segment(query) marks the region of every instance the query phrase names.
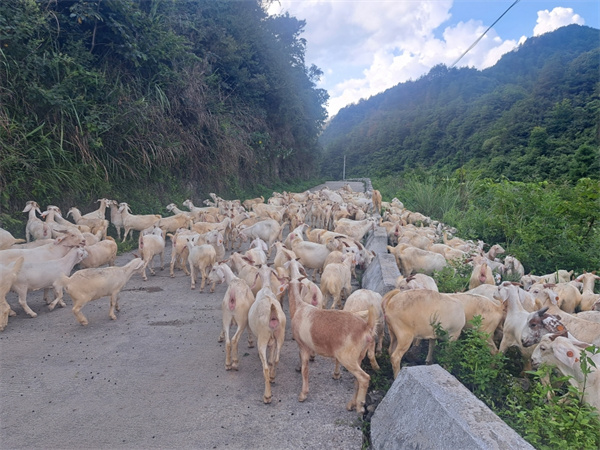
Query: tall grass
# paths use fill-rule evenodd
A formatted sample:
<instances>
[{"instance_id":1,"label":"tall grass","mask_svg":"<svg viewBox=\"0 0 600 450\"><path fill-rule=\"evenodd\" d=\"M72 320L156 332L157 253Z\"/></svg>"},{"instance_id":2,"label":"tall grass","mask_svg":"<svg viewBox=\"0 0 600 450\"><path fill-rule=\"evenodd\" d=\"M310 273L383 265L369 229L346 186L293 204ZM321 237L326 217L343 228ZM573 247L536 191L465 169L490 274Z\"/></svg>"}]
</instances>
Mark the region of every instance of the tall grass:
<instances>
[{"instance_id":1,"label":"tall grass","mask_svg":"<svg viewBox=\"0 0 600 450\"><path fill-rule=\"evenodd\" d=\"M441 177L422 172L414 172L405 176L386 177L372 180L374 187L382 192L384 202L396 197L410 210L420 212L457 229L462 239L482 240L490 245L499 244L522 262L527 272L548 273L561 269L574 270L580 273L584 270L592 271L600 267L600 207L600 182L587 178L580 179L575 185L555 184L548 182L525 183L506 180L495 181L487 179L468 180L459 173L454 177Z\"/></svg>"},{"instance_id":2,"label":"tall grass","mask_svg":"<svg viewBox=\"0 0 600 450\"><path fill-rule=\"evenodd\" d=\"M396 196L410 210L422 213L436 220L443 220L445 215L464 208L470 197L475 185L475 181L461 180L453 178L419 174L415 173L402 177L389 177L373 180L374 186L381 192L384 199L390 199Z\"/></svg>"}]
</instances>

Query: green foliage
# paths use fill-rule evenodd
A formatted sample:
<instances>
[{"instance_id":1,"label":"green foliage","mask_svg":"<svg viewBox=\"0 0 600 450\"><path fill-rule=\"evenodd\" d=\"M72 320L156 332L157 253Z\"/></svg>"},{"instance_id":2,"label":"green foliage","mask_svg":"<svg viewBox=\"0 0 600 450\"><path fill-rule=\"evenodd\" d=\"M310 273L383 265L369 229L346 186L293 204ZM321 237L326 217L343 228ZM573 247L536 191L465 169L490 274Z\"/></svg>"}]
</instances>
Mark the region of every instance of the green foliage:
<instances>
[{"instance_id":1,"label":"green foliage","mask_svg":"<svg viewBox=\"0 0 600 450\"><path fill-rule=\"evenodd\" d=\"M506 399L506 406L497 412L502 419L534 446L539 449L572 448L590 449L600 447L600 422L597 410L581 402L582 393L576 388L568 383L568 377L555 375L550 367L543 367L531 373L532 379L527 390L519 383L513 383ZM548 384L544 379L551 379ZM582 362L587 358L583 357Z\"/></svg>"},{"instance_id":2,"label":"green foliage","mask_svg":"<svg viewBox=\"0 0 600 450\"><path fill-rule=\"evenodd\" d=\"M463 292L468 290L470 278L473 268L464 261L456 260L451 260L446 267L439 271L434 272L433 277L437 285L440 292L445 293Z\"/></svg>"},{"instance_id":3,"label":"green foliage","mask_svg":"<svg viewBox=\"0 0 600 450\"><path fill-rule=\"evenodd\" d=\"M382 354L376 358L381 370L375 371L370 365L367 358L365 361L363 369L370 375L370 390L375 390L381 392L387 392L393 383L393 376L390 377L390 374L394 375L389 354L387 348L382 348Z\"/></svg>"},{"instance_id":4,"label":"green foliage","mask_svg":"<svg viewBox=\"0 0 600 450\"><path fill-rule=\"evenodd\" d=\"M503 403L502 399L507 395L511 382L510 375L505 368L505 356L501 353L492 354L489 345L486 340L489 336L480 330L481 322L481 316L476 316L463 331L460 339L453 342L441 338L436 347L435 358L438 363L454 376L480 399L492 408ZM438 333L443 337L445 331L439 330Z\"/></svg>"},{"instance_id":5,"label":"green foliage","mask_svg":"<svg viewBox=\"0 0 600 450\"><path fill-rule=\"evenodd\" d=\"M464 172L459 170L453 177L437 176L431 171L414 171L406 178L398 176L372 180L375 188L380 189L385 199L399 198L409 210L423 212L418 208L427 207L432 217L458 229L460 238L502 245L506 252L518 258L523 264L527 272L540 273L549 273L559 269L574 269L579 272L596 270L600 265L600 230L598 226L600 219L600 181L589 178L582 178L573 185L567 183L535 182L495 181L488 179L467 178ZM452 273L448 270L438 276L443 283L452 279ZM447 286L448 291L459 290L460 281L456 280L457 286Z\"/></svg>"},{"instance_id":6,"label":"green foliage","mask_svg":"<svg viewBox=\"0 0 600 450\"><path fill-rule=\"evenodd\" d=\"M0 142L0 207L16 218L27 199L43 204L58 199L81 206L99 196L128 195L153 185L159 187L160 206L166 196L226 191L230 183L239 193L260 181L266 185L291 178L305 179L315 175L320 151L316 140L326 116L327 93L315 86L322 71L304 64L305 40L301 38L305 22L289 16L267 16L264 3L257 0L238 2L218 2L203 0L180 2L120 0L74 0L44 3L31 0L0 2ZM151 206L141 198L139 208Z\"/></svg>"},{"instance_id":7,"label":"green foliage","mask_svg":"<svg viewBox=\"0 0 600 450\"><path fill-rule=\"evenodd\" d=\"M573 25L529 39L516 50L505 54L493 67L483 70L437 66L418 80L402 83L368 99L342 109L330 122L319 139L324 148L323 173L330 177L340 177L345 156L348 177L381 177L406 172L421 166L447 175L459 168L478 172L484 177L496 179L501 176L524 182L548 180L573 183L584 177L598 179L600 175L598 124L600 120L600 110L598 74L600 67L600 31L587 27Z\"/></svg>"},{"instance_id":8,"label":"green foliage","mask_svg":"<svg viewBox=\"0 0 600 450\"><path fill-rule=\"evenodd\" d=\"M464 329L458 341L450 342L443 338L447 333L438 326L438 334L440 338L435 354L436 361L452 374L484 402L510 426L538 449L571 448L598 448L600 444L600 422L597 411L581 401L582 392L570 385L564 387L568 377L556 377L548 367L530 373L532 379L518 379L513 377L508 369L510 363L505 356L500 353L493 355L486 341L487 335L479 330L481 318L476 316L471 323L473 327ZM594 363L589 356L582 352L581 364L584 373L589 374ZM592 346L587 349L590 354L597 354L600 350ZM549 377L550 384L541 381Z\"/></svg>"}]
</instances>

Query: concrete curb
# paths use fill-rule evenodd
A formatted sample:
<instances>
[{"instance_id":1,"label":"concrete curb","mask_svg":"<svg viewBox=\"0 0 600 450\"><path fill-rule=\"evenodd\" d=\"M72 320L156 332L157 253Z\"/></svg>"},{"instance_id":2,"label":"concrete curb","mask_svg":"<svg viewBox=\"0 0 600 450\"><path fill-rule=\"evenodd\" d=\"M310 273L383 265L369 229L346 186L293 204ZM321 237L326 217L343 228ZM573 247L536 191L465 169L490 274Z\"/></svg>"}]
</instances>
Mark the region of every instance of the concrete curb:
<instances>
[{"instance_id":1,"label":"concrete curb","mask_svg":"<svg viewBox=\"0 0 600 450\"><path fill-rule=\"evenodd\" d=\"M482 402L474 396L454 377L438 365L407 367L403 368L392 386L375 411L371 424L371 440L374 449L534 449Z\"/></svg>"}]
</instances>

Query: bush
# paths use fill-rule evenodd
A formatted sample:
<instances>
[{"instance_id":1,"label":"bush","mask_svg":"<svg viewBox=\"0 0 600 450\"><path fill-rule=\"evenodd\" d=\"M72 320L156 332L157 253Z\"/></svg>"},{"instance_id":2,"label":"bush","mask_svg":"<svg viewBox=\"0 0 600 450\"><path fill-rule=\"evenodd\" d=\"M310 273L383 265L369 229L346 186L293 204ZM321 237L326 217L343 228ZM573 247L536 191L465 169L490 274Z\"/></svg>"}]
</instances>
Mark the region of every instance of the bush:
<instances>
[{"instance_id":1,"label":"bush","mask_svg":"<svg viewBox=\"0 0 600 450\"><path fill-rule=\"evenodd\" d=\"M582 402L582 393L576 388L568 384L568 377L561 377L554 375L550 368L543 367L537 371L527 373L528 378L523 379L515 377L509 372L509 366L513 363L500 353L493 355L486 341L487 335L479 330L481 319L477 317L471 321L473 328L465 328L458 341L450 342L445 339L446 332L438 327L440 342L436 348L435 357L436 361L460 381L510 426L535 447L541 449L570 448L583 449L600 448L600 423L597 410ZM582 352L581 363L585 374L590 372L593 361ZM591 353L599 353L599 348L589 347ZM544 384L541 380L548 376L551 384Z\"/></svg>"},{"instance_id":2,"label":"bush","mask_svg":"<svg viewBox=\"0 0 600 450\"><path fill-rule=\"evenodd\" d=\"M451 260L449 264L441 270L434 272L433 277L437 285L440 292L447 293L463 292L468 290L470 278L472 271L472 266L469 265L464 261Z\"/></svg>"},{"instance_id":3,"label":"bush","mask_svg":"<svg viewBox=\"0 0 600 450\"><path fill-rule=\"evenodd\" d=\"M573 184L558 184L550 182L516 182L503 179L496 181L488 179L478 180L466 180L464 174L459 171L455 177L437 177L424 171L372 180L375 187L380 189L386 202L393 197L399 198L409 210L421 212L456 228L462 239L482 240L490 245L499 244L523 263L526 271L541 274L563 269L579 272L595 270L600 264L600 210L597 206L600 199L600 181L583 177Z\"/></svg>"}]
</instances>

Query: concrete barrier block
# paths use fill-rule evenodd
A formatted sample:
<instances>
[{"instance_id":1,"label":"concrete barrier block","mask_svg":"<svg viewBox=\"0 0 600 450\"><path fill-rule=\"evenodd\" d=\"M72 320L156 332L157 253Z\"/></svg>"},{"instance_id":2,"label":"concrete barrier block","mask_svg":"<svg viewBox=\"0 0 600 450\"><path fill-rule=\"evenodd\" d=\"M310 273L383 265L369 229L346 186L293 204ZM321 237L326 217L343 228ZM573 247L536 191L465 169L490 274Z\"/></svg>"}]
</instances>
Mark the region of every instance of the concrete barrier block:
<instances>
[{"instance_id":1,"label":"concrete barrier block","mask_svg":"<svg viewBox=\"0 0 600 450\"><path fill-rule=\"evenodd\" d=\"M397 278L400 274L393 255L385 253L378 253L371 263L367 267L363 275L361 286L364 289L368 289L377 292L383 296L384 295L391 290L395 288L395 283Z\"/></svg>"},{"instance_id":2,"label":"concrete barrier block","mask_svg":"<svg viewBox=\"0 0 600 450\"><path fill-rule=\"evenodd\" d=\"M397 378L376 410L371 421L371 438L373 449L520 449L534 449L522 438L469 391L454 377L438 365L403 367Z\"/></svg>"},{"instance_id":3,"label":"concrete barrier block","mask_svg":"<svg viewBox=\"0 0 600 450\"><path fill-rule=\"evenodd\" d=\"M365 246L369 251L373 251L378 254L387 254L387 245L388 241L386 228L382 227L376 227L374 231L368 233L366 241Z\"/></svg>"}]
</instances>

